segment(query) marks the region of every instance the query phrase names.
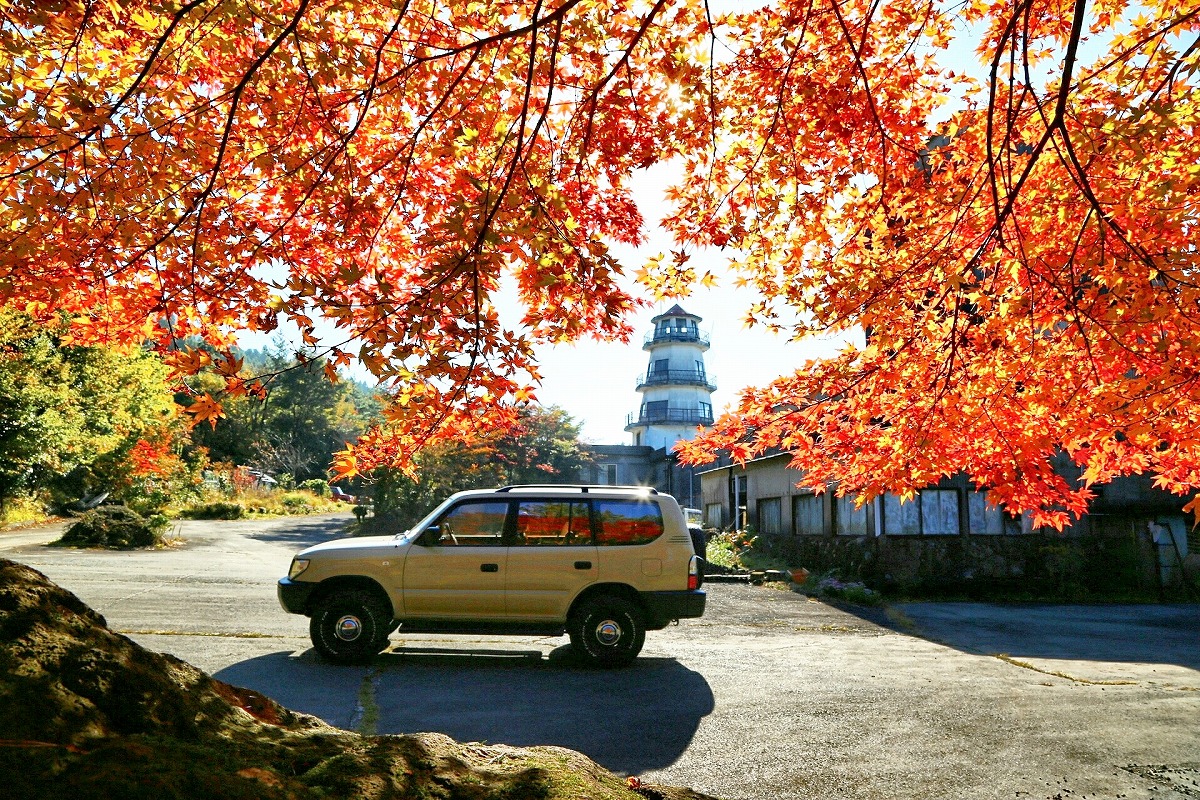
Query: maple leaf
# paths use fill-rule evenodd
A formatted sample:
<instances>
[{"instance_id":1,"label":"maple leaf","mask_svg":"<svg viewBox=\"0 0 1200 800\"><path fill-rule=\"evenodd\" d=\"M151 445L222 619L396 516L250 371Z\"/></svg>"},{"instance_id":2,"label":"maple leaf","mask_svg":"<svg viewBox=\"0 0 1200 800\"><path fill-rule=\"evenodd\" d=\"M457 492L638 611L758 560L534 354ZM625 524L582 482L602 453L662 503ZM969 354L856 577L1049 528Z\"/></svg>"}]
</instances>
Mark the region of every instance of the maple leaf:
<instances>
[{"instance_id":1,"label":"maple leaf","mask_svg":"<svg viewBox=\"0 0 1200 800\"><path fill-rule=\"evenodd\" d=\"M330 474L330 483L352 478L359 474L357 459L352 449L348 445L347 449L334 454L334 460L329 472Z\"/></svg>"},{"instance_id":2,"label":"maple leaf","mask_svg":"<svg viewBox=\"0 0 1200 800\"><path fill-rule=\"evenodd\" d=\"M215 399L210 394L205 393L194 400L185 410L192 417L191 422L193 426L207 420L214 429L219 419L225 416L221 403Z\"/></svg>"},{"instance_id":3,"label":"maple leaf","mask_svg":"<svg viewBox=\"0 0 1200 800\"><path fill-rule=\"evenodd\" d=\"M197 374L212 361L210 355L206 350L196 349L175 351L168 360L171 367L171 373L173 377Z\"/></svg>"}]
</instances>

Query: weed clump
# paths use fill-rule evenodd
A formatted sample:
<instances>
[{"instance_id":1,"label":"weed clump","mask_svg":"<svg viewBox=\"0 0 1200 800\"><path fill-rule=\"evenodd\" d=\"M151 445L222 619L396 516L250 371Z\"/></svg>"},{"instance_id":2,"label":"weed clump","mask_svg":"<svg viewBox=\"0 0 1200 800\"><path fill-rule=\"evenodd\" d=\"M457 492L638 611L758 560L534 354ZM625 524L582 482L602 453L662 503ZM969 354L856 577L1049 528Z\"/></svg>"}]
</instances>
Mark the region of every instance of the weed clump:
<instances>
[{"instance_id":1,"label":"weed clump","mask_svg":"<svg viewBox=\"0 0 1200 800\"><path fill-rule=\"evenodd\" d=\"M843 580L830 572L822 575L810 575L804 583L800 585L799 591L812 596L840 600L859 605L876 606L883 603L883 597L881 593L868 587L863 582Z\"/></svg>"},{"instance_id":2,"label":"weed clump","mask_svg":"<svg viewBox=\"0 0 1200 800\"><path fill-rule=\"evenodd\" d=\"M83 513L75 523L69 527L56 544L81 547L102 547L116 549L126 549L157 546L162 543L162 536L169 523L165 516L157 514L146 517L123 505L107 505Z\"/></svg>"}]
</instances>

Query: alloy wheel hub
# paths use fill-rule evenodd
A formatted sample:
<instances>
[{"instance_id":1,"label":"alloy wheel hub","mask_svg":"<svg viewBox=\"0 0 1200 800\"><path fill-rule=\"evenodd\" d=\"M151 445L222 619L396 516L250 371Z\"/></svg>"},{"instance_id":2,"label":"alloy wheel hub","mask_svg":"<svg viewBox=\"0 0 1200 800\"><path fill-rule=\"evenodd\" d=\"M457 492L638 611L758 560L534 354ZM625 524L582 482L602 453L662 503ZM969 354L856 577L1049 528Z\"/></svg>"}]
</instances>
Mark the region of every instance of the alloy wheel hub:
<instances>
[{"instance_id":1,"label":"alloy wheel hub","mask_svg":"<svg viewBox=\"0 0 1200 800\"><path fill-rule=\"evenodd\" d=\"M350 615L346 615L337 620L335 627L335 634L339 640L350 642L354 641L360 637L362 633L362 625L360 620L356 616Z\"/></svg>"},{"instance_id":2,"label":"alloy wheel hub","mask_svg":"<svg viewBox=\"0 0 1200 800\"><path fill-rule=\"evenodd\" d=\"M621 627L614 620L606 620L597 625L596 630L596 638L602 644L609 646L615 645L620 640L622 633Z\"/></svg>"}]
</instances>

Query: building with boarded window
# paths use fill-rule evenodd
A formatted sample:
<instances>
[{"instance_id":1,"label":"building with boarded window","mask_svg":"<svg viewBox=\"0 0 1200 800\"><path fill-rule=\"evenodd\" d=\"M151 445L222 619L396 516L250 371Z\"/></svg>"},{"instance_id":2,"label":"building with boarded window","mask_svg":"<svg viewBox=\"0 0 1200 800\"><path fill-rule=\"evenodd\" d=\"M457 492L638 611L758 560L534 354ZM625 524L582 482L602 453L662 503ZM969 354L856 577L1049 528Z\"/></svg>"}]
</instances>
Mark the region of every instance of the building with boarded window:
<instances>
[{"instance_id":1,"label":"building with boarded window","mask_svg":"<svg viewBox=\"0 0 1200 800\"><path fill-rule=\"evenodd\" d=\"M909 502L889 493L858 505L854 497L838 497L833 487L821 494L796 486L802 475L789 467L790 455L780 452L737 465L724 458L700 471L701 505L706 526L718 529L753 529L762 545L792 562L815 571L832 570L882 586L946 591L1005 588L1017 591L1036 583L1042 590L1060 588L1066 595L1119 591L1188 590L1183 578L1200 573L1200 538L1181 508L1186 500L1155 488L1148 477L1122 478L1095 488L1098 494L1085 516L1064 532L1035 528L1028 515L1015 517L988 503L986 492L978 490L961 474L920 490ZM1063 457L1055 467L1068 479L1079 479L1077 468Z\"/></svg>"}]
</instances>

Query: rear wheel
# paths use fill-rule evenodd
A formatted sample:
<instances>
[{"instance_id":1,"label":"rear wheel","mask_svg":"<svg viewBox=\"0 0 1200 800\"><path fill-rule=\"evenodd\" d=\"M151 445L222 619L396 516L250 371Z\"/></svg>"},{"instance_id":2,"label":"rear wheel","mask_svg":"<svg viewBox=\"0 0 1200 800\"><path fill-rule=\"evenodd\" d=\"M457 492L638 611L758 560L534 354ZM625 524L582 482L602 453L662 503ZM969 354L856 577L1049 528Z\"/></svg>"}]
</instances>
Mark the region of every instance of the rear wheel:
<instances>
[{"instance_id":1,"label":"rear wheel","mask_svg":"<svg viewBox=\"0 0 1200 800\"><path fill-rule=\"evenodd\" d=\"M568 631L573 648L579 656L589 663L597 666L612 667L628 665L638 654L644 643L646 629L643 613L639 607L625 598L605 595L585 600L568 622Z\"/></svg>"},{"instance_id":2,"label":"rear wheel","mask_svg":"<svg viewBox=\"0 0 1200 800\"><path fill-rule=\"evenodd\" d=\"M343 590L330 593L318 602L310 621L310 637L317 652L324 658L335 663L349 664L365 662L386 648L392 622L390 609L378 598L369 592L361 590Z\"/></svg>"}]
</instances>

